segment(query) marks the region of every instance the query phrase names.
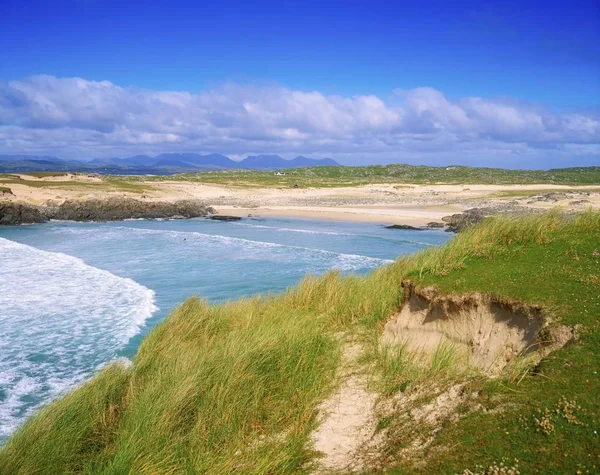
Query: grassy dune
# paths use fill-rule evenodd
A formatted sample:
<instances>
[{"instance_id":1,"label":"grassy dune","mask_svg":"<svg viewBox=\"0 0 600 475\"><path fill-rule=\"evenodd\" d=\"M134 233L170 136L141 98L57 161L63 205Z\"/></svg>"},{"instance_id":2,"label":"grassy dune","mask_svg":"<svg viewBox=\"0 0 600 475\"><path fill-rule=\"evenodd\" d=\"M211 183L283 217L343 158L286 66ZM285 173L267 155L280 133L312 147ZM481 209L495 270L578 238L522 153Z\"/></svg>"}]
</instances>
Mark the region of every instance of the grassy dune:
<instances>
[{"instance_id":1,"label":"grassy dune","mask_svg":"<svg viewBox=\"0 0 600 475\"><path fill-rule=\"evenodd\" d=\"M317 405L339 385L336 370L342 359L344 340L361 341L366 350L363 357L382 400L423 384L460 377L452 365L451 352L440 352L427 368L413 366L401 352L382 352L377 344L385 320L396 312L402 300L401 282L406 276L423 285L435 284L444 293L479 291L545 306L557 322L580 325L581 341L552 354L535 367L522 365L517 378L512 372L492 381L477 374L460 376L477 395L477 402L459 408L460 420L442 425L419 466L397 455L406 443L405 434L395 431L396 418L389 414L377 424L389 431L381 450L387 454L386 465L394 473L414 472L453 473L499 463L518 465L524 473L596 472L600 466L600 405L595 395L600 393L600 213L590 212L568 219L555 213L523 219L497 218L465 231L440 248L432 248L361 277L331 273L321 277L307 277L301 284L279 295L251 298L214 306L194 298L185 302L147 336L131 366L112 365L75 391L38 412L9 440L0 453L0 474L99 473L103 474L258 473L295 473L308 471L316 455L311 449L310 434L315 429Z\"/></svg>"},{"instance_id":2,"label":"grassy dune","mask_svg":"<svg viewBox=\"0 0 600 475\"><path fill-rule=\"evenodd\" d=\"M186 181L246 188L259 187L272 187L287 188L297 185L302 188L311 187L341 187L374 184L490 184L501 185L522 184L548 184L548 191L556 190L553 185L589 186L593 185L600 186L600 167L577 167L544 171L536 170L508 170L502 169L459 166L438 167L396 164L355 167L341 166L304 168L283 170L284 175L276 175L274 171L229 170L192 173L181 173L173 175L97 175L103 181L95 183L58 179L50 181L23 179L14 174L0 174L0 183L9 185L14 183L40 188L61 188L79 190L88 188L92 190L118 191L143 193L154 189L150 183L154 181ZM38 178L67 176L66 172L28 172L20 175ZM524 192L504 192L499 197L522 196Z\"/></svg>"},{"instance_id":3,"label":"grassy dune","mask_svg":"<svg viewBox=\"0 0 600 475\"><path fill-rule=\"evenodd\" d=\"M127 180L180 180L248 187L255 186L272 186L289 187L297 184L301 187L325 187L356 186L368 184L392 183L431 184L437 183L452 184L496 184L500 185L517 184L582 185L600 185L600 167L579 167L544 171L512 170L458 166L444 167L419 166L399 164L356 167L337 166L331 167L318 167L284 170L285 175L279 177L272 171L249 171L237 170L196 173L186 173L172 176L150 177L122 177Z\"/></svg>"},{"instance_id":4,"label":"grassy dune","mask_svg":"<svg viewBox=\"0 0 600 475\"><path fill-rule=\"evenodd\" d=\"M76 181L67 179L46 181L22 178L13 174L0 174L0 182L4 185L22 185L34 188L55 189L59 190L61 189L77 191L93 191L100 192L104 191L109 192L113 191L138 193L139 194L155 190L156 188L150 185L140 183L127 177L115 176L103 176L101 182L96 182ZM41 172L36 173L21 174L26 177L42 178L51 177L59 178L68 175L64 173Z\"/></svg>"}]
</instances>

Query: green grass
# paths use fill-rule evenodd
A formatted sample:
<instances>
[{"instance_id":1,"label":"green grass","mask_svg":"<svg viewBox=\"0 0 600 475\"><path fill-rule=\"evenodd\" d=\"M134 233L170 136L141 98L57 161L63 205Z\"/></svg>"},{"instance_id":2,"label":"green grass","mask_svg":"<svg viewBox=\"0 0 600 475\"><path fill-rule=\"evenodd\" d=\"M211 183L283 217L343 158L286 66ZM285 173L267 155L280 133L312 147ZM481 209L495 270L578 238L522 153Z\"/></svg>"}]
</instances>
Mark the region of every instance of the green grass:
<instances>
[{"instance_id":1,"label":"green grass","mask_svg":"<svg viewBox=\"0 0 600 475\"><path fill-rule=\"evenodd\" d=\"M528 368L527 375L514 378L513 384L502 381L474 381L470 389L481 391L480 404L499 413L470 412L460 423L444 426L435 444L429 449L427 470L436 473L456 473L479 464L486 467L495 463L518 464L523 473L597 473L600 468L600 401L592 395L600 394L600 273L600 221L598 213L588 213L566 226L558 215L547 216L527 222L499 220L471 231L464 241L476 241L477 234L494 231L494 240L486 239L470 253L460 251L455 254L451 265L436 265L431 268L412 272L407 275L423 285L436 285L442 293L481 292L492 294L499 298L514 299L541 305L550 311L558 323L581 326L581 341L549 356L536 368ZM574 401L574 420L570 420L565 410L565 401ZM548 410L552 429L545 432L540 424ZM395 473L413 472L412 465L401 463Z\"/></svg>"},{"instance_id":2,"label":"green grass","mask_svg":"<svg viewBox=\"0 0 600 475\"><path fill-rule=\"evenodd\" d=\"M2 186L0 186L0 193L7 193L12 194L12 192L11 188Z\"/></svg>"},{"instance_id":3,"label":"green grass","mask_svg":"<svg viewBox=\"0 0 600 475\"><path fill-rule=\"evenodd\" d=\"M342 166L305 168L285 170L285 176L278 176L272 171L248 171L236 170L196 173L188 173L171 176L137 177L122 177L128 180L180 180L248 187L290 187L296 184L300 187L329 187L352 186L381 183L448 184L537 184L560 185L600 185L600 167L587 167L560 169L546 171L512 170L458 166L442 167L418 166L398 164L385 166L349 167Z\"/></svg>"},{"instance_id":4,"label":"green grass","mask_svg":"<svg viewBox=\"0 0 600 475\"><path fill-rule=\"evenodd\" d=\"M92 473L111 474L134 473L302 473L314 457L309 442L319 402L334 390L342 349L340 334L350 335L372 349L363 358L373 366L374 387L385 397L425 383L467 381L468 390L478 394L477 403L490 411L475 410L470 404L459 408L460 421L443 425L419 469L400 457L393 459L403 441L390 439L384 451L392 456L390 472L454 473L502 462L519 465L523 473L574 473L578 470L596 472L600 464L599 423L600 363L600 258L593 252L600 247L600 213L588 212L570 220L556 213L524 218L494 218L467 230L440 248L432 248L361 277L330 273L321 277L307 277L300 285L281 294L246 299L210 307L200 299L187 300L145 338L131 367L111 366L83 386L39 412L17 431L0 453L0 474ZM477 291L545 306L557 322L580 325L581 341L547 357L536 367L525 366L515 369L516 374L493 380L457 373L451 347L442 347L427 366L410 364L402 347L389 351L376 351L383 324L401 306L401 282L406 276L422 285L437 285L442 293ZM394 414L381 419L378 428L394 429Z\"/></svg>"}]
</instances>

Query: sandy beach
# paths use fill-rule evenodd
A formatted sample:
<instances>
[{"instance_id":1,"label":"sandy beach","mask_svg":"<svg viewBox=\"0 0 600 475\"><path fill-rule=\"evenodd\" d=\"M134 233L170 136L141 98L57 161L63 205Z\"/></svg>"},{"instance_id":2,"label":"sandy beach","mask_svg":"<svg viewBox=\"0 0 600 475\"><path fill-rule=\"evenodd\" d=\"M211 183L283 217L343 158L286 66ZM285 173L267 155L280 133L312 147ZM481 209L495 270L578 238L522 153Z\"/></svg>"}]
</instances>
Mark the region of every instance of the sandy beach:
<instances>
[{"instance_id":1,"label":"sandy beach","mask_svg":"<svg viewBox=\"0 0 600 475\"><path fill-rule=\"evenodd\" d=\"M107 186L102 177L91 175L70 175L37 178L26 175L19 175L23 183L0 180L0 186L9 187L12 193L3 193L0 199L23 202L37 205L58 204L66 200L81 200L119 196L151 201L175 201L185 199L199 199L223 214L239 216L271 216L343 220L421 226L433 221L438 222L445 216L473 208L498 208L519 210L560 208L570 210L583 210L589 208L600 208L600 187L589 186L539 185L450 185L380 184L351 187L319 188L265 188L218 185L184 181L136 181L143 191Z\"/></svg>"}]
</instances>

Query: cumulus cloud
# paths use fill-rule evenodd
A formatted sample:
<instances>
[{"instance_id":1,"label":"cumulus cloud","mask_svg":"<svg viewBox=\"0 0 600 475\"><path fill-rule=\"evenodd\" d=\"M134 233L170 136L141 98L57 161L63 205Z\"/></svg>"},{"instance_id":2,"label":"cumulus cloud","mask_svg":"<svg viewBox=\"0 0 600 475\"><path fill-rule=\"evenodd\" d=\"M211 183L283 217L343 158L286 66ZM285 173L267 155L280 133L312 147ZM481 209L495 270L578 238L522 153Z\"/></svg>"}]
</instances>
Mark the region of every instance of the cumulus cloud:
<instances>
[{"instance_id":1,"label":"cumulus cloud","mask_svg":"<svg viewBox=\"0 0 600 475\"><path fill-rule=\"evenodd\" d=\"M218 152L239 156L248 153L264 153L328 155L347 163L399 161L426 156L461 162L461 157L504 157L517 154L542 156L540 149L568 157L578 153L600 157L600 118L589 112L558 112L542 106L506 100L493 100L477 97L450 99L440 91L430 88L394 91L386 100L373 95L342 96L294 90L283 87L228 84L195 94L178 91L159 91L121 87L110 82L41 75L0 83L0 153L45 153L69 158L82 158L171 151Z\"/></svg>"}]
</instances>

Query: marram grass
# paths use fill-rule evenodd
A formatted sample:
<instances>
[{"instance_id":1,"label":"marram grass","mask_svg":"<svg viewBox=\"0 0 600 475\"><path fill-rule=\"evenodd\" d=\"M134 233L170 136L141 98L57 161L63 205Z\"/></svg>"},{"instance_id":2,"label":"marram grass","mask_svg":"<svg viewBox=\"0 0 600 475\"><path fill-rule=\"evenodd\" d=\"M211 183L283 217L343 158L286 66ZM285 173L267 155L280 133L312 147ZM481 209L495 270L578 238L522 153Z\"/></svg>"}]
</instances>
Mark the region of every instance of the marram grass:
<instances>
[{"instance_id":1,"label":"marram grass","mask_svg":"<svg viewBox=\"0 0 600 475\"><path fill-rule=\"evenodd\" d=\"M212 306L197 298L187 300L145 338L131 366L112 364L74 391L37 412L13 436L0 451L0 474L91 474L302 473L314 457L309 438L315 427L317 405L334 390L345 335L368 342L376 341L385 320L398 310L402 296L401 281L407 276L425 283L438 283L443 291L452 291L452 285L465 287L469 270L496 266L516 258L522 264L528 255L565 242L577 251L600 241L600 213L590 212L568 219L556 213L526 218L493 218L464 232L445 245L402 258L363 277L353 276L344 277L334 272L318 277L309 276L297 286L277 295L260 296ZM425 377L401 362L401 348L395 352L365 352L383 385L378 388L384 396ZM452 349L441 349L428 371L431 378L452 376ZM460 456L451 463L434 462L440 471L461 471L463 464L476 459L477 454L463 449ZM582 284L597 291L600 286L593 271L581 276ZM526 385L533 377L523 370L514 384ZM491 282L489 291L504 292L503 284ZM541 303L553 304L552 298L544 295ZM474 288L486 279L475 279ZM561 259L547 265L563 265ZM524 299L538 300L526 293ZM492 423L486 430L496 430Z\"/></svg>"}]
</instances>

